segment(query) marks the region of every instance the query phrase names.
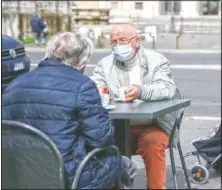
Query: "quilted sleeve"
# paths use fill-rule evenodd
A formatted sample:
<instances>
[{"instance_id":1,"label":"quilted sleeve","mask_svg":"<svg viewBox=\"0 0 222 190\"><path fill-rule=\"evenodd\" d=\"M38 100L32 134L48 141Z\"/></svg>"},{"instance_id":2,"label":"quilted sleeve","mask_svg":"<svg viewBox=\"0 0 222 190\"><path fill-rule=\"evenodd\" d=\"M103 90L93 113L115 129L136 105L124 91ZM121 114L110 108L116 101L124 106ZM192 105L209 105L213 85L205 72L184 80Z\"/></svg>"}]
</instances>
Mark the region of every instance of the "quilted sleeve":
<instances>
[{"instance_id":1,"label":"quilted sleeve","mask_svg":"<svg viewBox=\"0 0 222 190\"><path fill-rule=\"evenodd\" d=\"M97 148L108 146L114 144L114 128L111 121L108 116L108 111L102 106L100 97L99 93L95 84L92 80L90 80L83 85L82 85L78 93L77 99L78 101L78 109L79 107L78 119L80 123L82 134L86 140L88 146L92 147Z\"/></svg>"},{"instance_id":2,"label":"quilted sleeve","mask_svg":"<svg viewBox=\"0 0 222 190\"><path fill-rule=\"evenodd\" d=\"M156 54L155 58L152 60L152 64L156 65L155 66L155 68L153 72L152 83L148 85L142 85L140 86L141 94L139 98L145 101L154 101L159 100L168 99L172 98L175 94L176 88L176 86L174 82L170 66L170 62L166 59L166 57L161 54Z\"/></svg>"}]
</instances>

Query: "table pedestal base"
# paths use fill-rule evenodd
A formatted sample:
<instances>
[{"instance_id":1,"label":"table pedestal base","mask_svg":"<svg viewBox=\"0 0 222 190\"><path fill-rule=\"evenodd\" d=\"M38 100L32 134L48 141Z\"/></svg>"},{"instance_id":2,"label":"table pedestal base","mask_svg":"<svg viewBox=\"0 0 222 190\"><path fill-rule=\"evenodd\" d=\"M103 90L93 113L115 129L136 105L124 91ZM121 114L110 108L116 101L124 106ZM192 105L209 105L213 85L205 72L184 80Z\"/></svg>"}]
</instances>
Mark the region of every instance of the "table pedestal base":
<instances>
[{"instance_id":1,"label":"table pedestal base","mask_svg":"<svg viewBox=\"0 0 222 190\"><path fill-rule=\"evenodd\" d=\"M113 119L113 124L115 127L115 139L116 145L119 149L122 155L126 156L130 158L131 158L131 150L130 127L130 120L115 119L114 121Z\"/></svg>"}]
</instances>

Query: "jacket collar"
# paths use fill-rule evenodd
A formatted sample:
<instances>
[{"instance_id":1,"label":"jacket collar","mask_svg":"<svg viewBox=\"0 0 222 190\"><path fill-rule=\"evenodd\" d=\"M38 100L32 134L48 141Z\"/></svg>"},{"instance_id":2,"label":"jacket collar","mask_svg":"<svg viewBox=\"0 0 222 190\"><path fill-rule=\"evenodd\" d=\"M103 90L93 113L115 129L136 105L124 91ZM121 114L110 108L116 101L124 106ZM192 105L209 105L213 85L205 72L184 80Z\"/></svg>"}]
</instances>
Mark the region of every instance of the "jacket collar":
<instances>
[{"instance_id":1,"label":"jacket collar","mask_svg":"<svg viewBox=\"0 0 222 190\"><path fill-rule=\"evenodd\" d=\"M70 66L67 65L62 62L62 60L58 59L45 59L41 61L38 65L38 67L54 66L63 67L65 67L75 69L74 67Z\"/></svg>"}]
</instances>

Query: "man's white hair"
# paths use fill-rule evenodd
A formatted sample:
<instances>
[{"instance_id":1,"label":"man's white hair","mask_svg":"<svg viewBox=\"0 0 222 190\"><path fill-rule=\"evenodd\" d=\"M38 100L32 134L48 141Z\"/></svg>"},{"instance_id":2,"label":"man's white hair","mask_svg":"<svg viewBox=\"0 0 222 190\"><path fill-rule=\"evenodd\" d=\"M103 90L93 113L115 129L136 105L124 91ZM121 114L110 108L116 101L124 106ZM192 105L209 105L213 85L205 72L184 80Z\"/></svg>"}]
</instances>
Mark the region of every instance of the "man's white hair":
<instances>
[{"instance_id":1,"label":"man's white hair","mask_svg":"<svg viewBox=\"0 0 222 190\"><path fill-rule=\"evenodd\" d=\"M48 41L47 45L45 58L54 59L58 59L62 60L63 63L77 68L79 65L86 64L89 60L92 54L93 48L93 42L87 37L82 36L82 35L70 32L65 32L63 33L59 33L55 35Z\"/></svg>"}]
</instances>

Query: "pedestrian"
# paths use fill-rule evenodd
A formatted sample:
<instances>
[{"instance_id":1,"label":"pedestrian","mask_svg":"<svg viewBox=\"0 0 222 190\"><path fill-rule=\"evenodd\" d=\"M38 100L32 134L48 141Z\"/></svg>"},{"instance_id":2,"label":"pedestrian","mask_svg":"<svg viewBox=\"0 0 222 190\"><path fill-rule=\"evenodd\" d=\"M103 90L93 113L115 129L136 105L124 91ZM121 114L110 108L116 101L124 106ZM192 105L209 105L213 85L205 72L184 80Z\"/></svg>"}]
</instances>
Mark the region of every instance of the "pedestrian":
<instances>
[{"instance_id":1,"label":"pedestrian","mask_svg":"<svg viewBox=\"0 0 222 190\"><path fill-rule=\"evenodd\" d=\"M66 32L57 34L50 39L47 45L45 58L41 61L36 69L15 79L13 82L8 85L4 92L2 99L2 119L16 121L31 125L47 134L54 142L57 146L62 156L67 176L69 188L71 188L72 183L78 167L89 151L95 148L103 148L114 144L114 128L111 121L108 116L108 111L102 106L100 96L94 82L88 77L82 74L92 54L93 46L92 42L89 38L70 32ZM82 174L78 188L89 189L105 189L111 186L120 176L126 186L131 186L136 172L136 165L128 158L122 156L121 163L121 167L117 167L117 159L111 151L98 155L91 159Z\"/></svg>"},{"instance_id":2,"label":"pedestrian","mask_svg":"<svg viewBox=\"0 0 222 190\"><path fill-rule=\"evenodd\" d=\"M42 35L43 35L42 40L42 44L43 46L46 42L46 39L47 35L43 34L44 28L46 31L47 27L47 26L44 22L43 15L42 15L44 13L41 13L41 14L40 16L36 14L37 15L34 15L31 19L31 24L32 30L35 34L36 36L35 41L35 45L39 46L40 45L39 43Z\"/></svg>"},{"instance_id":3,"label":"pedestrian","mask_svg":"<svg viewBox=\"0 0 222 190\"><path fill-rule=\"evenodd\" d=\"M144 48L140 43L140 38L138 35L134 26L128 24L113 26L110 36L112 50L111 54L101 59L94 69L92 78L96 83L101 94L107 92L107 88L111 96L123 99L127 102L133 101L137 99L145 101L155 101L173 98L176 90L170 67L170 62L161 54ZM166 161L165 150L168 146L170 136L176 116L175 113L170 113L156 119L157 120L137 121L131 121L132 128L131 132L134 140L131 144L134 145L136 142L137 148L137 153L142 156L146 168L147 180L147 189L165 189L166 175Z\"/></svg>"}]
</instances>

